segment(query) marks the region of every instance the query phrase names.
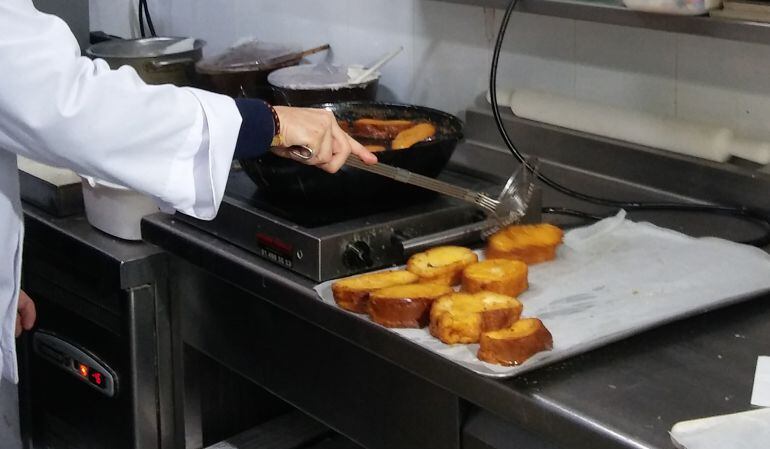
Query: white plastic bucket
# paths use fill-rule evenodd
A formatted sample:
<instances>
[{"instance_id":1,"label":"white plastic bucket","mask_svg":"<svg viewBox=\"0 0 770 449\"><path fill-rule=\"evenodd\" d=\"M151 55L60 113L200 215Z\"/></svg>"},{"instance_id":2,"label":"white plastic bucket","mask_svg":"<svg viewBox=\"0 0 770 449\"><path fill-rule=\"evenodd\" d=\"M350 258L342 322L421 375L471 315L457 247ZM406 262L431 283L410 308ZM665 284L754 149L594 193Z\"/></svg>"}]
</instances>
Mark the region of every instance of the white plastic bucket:
<instances>
[{"instance_id":1,"label":"white plastic bucket","mask_svg":"<svg viewBox=\"0 0 770 449\"><path fill-rule=\"evenodd\" d=\"M95 179L87 176L83 176L83 198L86 217L89 223L96 228L113 236L128 240L141 240L141 230L140 225L142 217L159 211L157 204L151 198L122 186Z\"/></svg>"}]
</instances>

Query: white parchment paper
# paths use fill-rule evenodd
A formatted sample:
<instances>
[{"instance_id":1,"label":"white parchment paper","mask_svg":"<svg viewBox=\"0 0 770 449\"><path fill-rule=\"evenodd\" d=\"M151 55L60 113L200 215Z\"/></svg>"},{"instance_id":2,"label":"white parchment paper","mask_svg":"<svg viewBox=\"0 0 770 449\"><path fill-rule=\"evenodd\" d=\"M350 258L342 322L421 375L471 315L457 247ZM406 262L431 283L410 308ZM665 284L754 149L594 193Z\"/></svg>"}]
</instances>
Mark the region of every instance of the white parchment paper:
<instances>
[{"instance_id":1,"label":"white parchment paper","mask_svg":"<svg viewBox=\"0 0 770 449\"><path fill-rule=\"evenodd\" d=\"M672 429L670 433L672 441L677 448L686 449L767 449L770 442L770 409L759 409L733 414L699 419L677 423Z\"/></svg>"},{"instance_id":2,"label":"white parchment paper","mask_svg":"<svg viewBox=\"0 0 770 449\"><path fill-rule=\"evenodd\" d=\"M566 233L563 245L559 248L556 260L531 266L529 273L529 289L518 297L524 305L523 316L540 318L553 335L554 345L552 350L537 354L518 367L504 367L479 361L476 357L478 345L446 345L430 335L427 329L390 329L395 333L482 375L493 377L511 377L544 365L564 359L664 323L747 299L770 290L770 256L760 249L715 238L695 238L647 223L636 223L625 219L625 213L620 214L586 227L574 229ZM335 305L331 289L332 280L315 287L321 300ZM369 320L365 315L357 315L364 320Z\"/></svg>"},{"instance_id":3,"label":"white parchment paper","mask_svg":"<svg viewBox=\"0 0 770 449\"><path fill-rule=\"evenodd\" d=\"M770 407L770 356L760 356L758 358L753 387L751 401L751 405L766 407ZM770 439L767 444L770 445Z\"/></svg>"}]
</instances>

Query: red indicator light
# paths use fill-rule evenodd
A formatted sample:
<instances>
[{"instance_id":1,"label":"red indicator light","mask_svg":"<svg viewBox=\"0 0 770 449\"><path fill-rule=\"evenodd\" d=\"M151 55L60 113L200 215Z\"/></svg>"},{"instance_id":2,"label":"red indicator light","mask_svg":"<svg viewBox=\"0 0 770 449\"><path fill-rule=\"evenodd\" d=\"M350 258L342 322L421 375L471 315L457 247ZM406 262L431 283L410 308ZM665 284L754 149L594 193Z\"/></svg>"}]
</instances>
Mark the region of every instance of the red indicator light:
<instances>
[{"instance_id":1,"label":"red indicator light","mask_svg":"<svg viewBox=\"0 0 770 449\"><path fill-rule=\"evenodd\" d=\"M281 240L263 233L256 233L257 240L260 245L265 246L282 254L286 256L290 256L293 249L292 245Z\"/></svg>"},{"instance_id":2,"label":"red indicator light","mask_svg":"<svg viewBox=\"0 0 770 449\"><path fill-rule=\"evenodd\" d=\"M90 381L95 384L99 386L103 385L103 378L101 373L97 371L92 371L90 375Z\"/></svg>"},{"instance_id":3,"label":"red indicator light","mask_svg":"<svg viewBox=\"0 0 770 449\"><path fill-rule=\"evenodd\" d=\"M78 370L81 376L85 377L86 379L89 375L89 368L88 366L81 363L79 364L78 365Z\"/></svg>"}]
</instances>

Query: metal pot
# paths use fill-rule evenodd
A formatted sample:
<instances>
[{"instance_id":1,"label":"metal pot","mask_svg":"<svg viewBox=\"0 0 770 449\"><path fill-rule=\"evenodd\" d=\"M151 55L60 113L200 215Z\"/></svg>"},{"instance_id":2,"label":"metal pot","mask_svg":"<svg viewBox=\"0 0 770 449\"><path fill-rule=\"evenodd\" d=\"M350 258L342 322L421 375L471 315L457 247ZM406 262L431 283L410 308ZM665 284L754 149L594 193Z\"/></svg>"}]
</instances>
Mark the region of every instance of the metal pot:
<instances>
[{"instance_id":1,"label":"metal pot","mask_svg":"<svg viewBox=\"0 0 770 449\"><path fill-rule=\"evenodd\" d=\"M233 97L259 98L274 104L276 99L273 91L270 87L268 81L269 74L277 69L298 64L301 60L301 56L284 61L278 65L268 69L258 68L242 68L232 69L222 68L202 62L196 65L197 75L201 88Z\"/></svg>"},{"instance_id":2,"label":"metal pot","mask_svg":"<svg viewBox=\"0 0 770 449\"><path fill-rule=\"evenodd\" d=\"M297 47L281 44L250 40L230 48L218 56L199 62L196 68L202 88L233 97L260 98L271 103L275 102L274 92L268 83L268 75L274 71L283 68L296 65L305 57L330 48L328 44L302 51Z\"/></svg>"},{"instance_id":3,"label":"metal pot","mask_svg":"<svg viewBox=\"0 0 770 449\"><path fill-rule=\"evenodd\" d=\"M268 153L257 159L240 161L242 167L263 194L278 201L300 201L317 206L321 204L333 204L338 207L360 207L361 201L374 202L403 202L408 198L428 196L433 193L351 167L345 166L338 172L334 174ZM435 140L419 143L407 149L385 151L376 153L380 162L432 177L438 176L451 157L458 142L462 137L462 122L453 115L430 108L410 105L358 102L316 105L334 113L338 120L352 120L363 118L427 120L438 126Z\"/></svg>"},{"instance_id":4,"label":"metal pot","mask_svg":"<svg viewBox=\"0 0 770 449\"><path fill-rule=\"evenodd\" d=\"M189 86L195 84L195 63L201 59L204 41L190 38L168 37L153 37L140 39L124 40L116 39L95 44L86 50L86 55L92 58L100 58L106 60L112 69L116 69L124 65L132 66L147 84L173 84L179 86Z\"/></svg>"},{"instance_id":5,"label":"metal pot","mask_svg":"<svg viewBox=\"0 0 770 449\"><path fill-rule=\"evenodd\" d=\"M375 101L379 84L379 72L374 74L366 80L355 84L349 84L348 79L348 70L361 70L357 66L352 68L328 65L300 65L274 71L268 77L268 81L275 92L275 104L280 104L292 106L305 106L328 103ZM338 73L328 73L330 69L335 69ZM319 71L315 68L323 66L323 70Z\"/></svg>"}]
</instances>

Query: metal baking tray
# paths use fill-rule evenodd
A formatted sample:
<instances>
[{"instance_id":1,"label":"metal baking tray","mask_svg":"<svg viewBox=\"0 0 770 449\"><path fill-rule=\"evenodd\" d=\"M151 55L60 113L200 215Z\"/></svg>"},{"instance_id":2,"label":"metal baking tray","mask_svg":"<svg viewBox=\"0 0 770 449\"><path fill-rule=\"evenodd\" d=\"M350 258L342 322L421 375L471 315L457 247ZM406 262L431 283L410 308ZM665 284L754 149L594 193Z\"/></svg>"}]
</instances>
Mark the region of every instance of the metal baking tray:
<instances>
[{"instance_id":1,"label":"metal baking tray","mask_svg":"<svg viewBox=\"0 0 770 449\"><path fill-rule=\"evenodd\" d=\"M389 329L406 339L481 375L499 378L512 377L622 339L666 323L756 297L770 290L770 255L759 249L716 238L695 238L647 223L630 222L622 213L587 227L574 229L567 233L555 260L531 266L529 272L529 289L518 297L524 306L522 317L539 317L553 335L553 350L538 353L518 366L504 367L480 361L476 357L478 345L446 345L430 335L427 329ZM320 299L336 307L331 290L332 280L315 287ZM370 321L366 315L357 315L363 320Z\"/></svg>"}]
</instances>

